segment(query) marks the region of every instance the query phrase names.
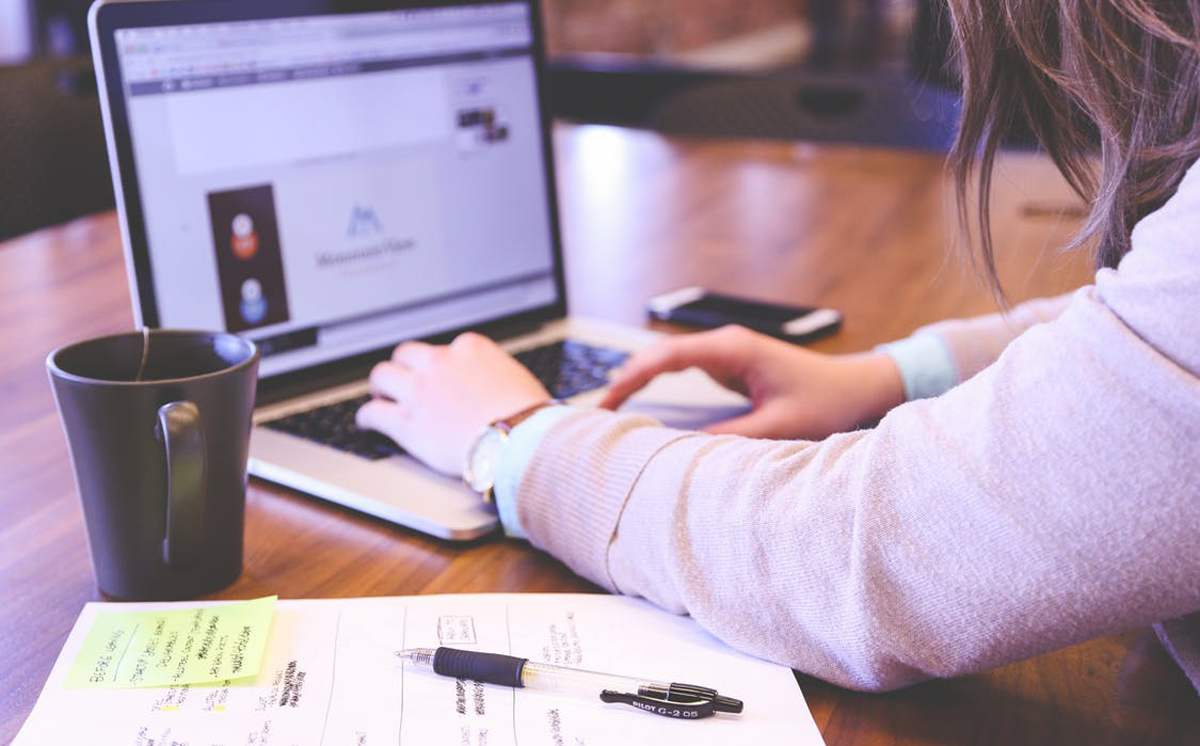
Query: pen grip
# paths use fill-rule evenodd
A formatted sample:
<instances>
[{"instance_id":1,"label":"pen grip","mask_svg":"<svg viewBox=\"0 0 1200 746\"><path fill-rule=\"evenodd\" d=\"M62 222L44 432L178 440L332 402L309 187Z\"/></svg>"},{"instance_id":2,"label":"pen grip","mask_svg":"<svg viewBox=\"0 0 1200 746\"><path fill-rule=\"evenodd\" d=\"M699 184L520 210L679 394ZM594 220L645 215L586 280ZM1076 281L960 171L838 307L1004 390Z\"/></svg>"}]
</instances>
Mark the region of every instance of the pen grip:
<instances>
[{"instance_id":1,"label":"pen grip","mask_svg":"<svg viewBox=\"0 0 1200 746\"><path fill-rule=\"evenodd\" d=\"M527 659L504 655L439 647L435 653L433 661L433 671L440 675L512 687L522 687L522 671Z\"/></svg>"}]
</instances>

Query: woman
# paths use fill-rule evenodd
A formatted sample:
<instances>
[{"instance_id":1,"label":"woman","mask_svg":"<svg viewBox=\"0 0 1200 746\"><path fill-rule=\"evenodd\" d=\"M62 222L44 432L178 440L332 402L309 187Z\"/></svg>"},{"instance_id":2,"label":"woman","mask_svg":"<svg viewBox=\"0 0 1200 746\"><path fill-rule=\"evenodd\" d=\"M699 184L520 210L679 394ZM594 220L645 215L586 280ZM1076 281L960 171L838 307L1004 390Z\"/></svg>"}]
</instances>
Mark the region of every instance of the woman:
<instances>
[{"instance_id":1,"label":"woman","mask_svg":"<svg viewBox=\"0 0 1200 746\"><path fill-rule=\"evenodd\" d=\"M500 455L494 491L506 529L565 560L574 570L614 591L643 596L668 609L690 615L733 646L852 688L883 689L980 670L1103 634L1167 619L1160 632L1195 683L1200 681L1200 614L1200 568L1200 165L1200 0L1003 0L951 0L964 80L964 114L953 158L962 206L973 174L986 194L998 141L1017 111L1027 115L1044 147L1092 210L1077 243L1096 247L1096 282L1067 297L1024 304L1001 316L940 323L879 351L853 356L821 356L735 328L665 340L628 362L604 404L611 409L660 372L694 366L753 398L753 411L701 434L669 430L648 419L600 410L542 405L549 395L523 368L481 336L465 335L447 348L405 343L371 376L380 397L360 410L360 425L383 431L442 472L459 473L478 430L492 419L522 415ZM985 200L980 201L978 266L998 291ZM857 423L880 418L874 429L850 431Z\"/></svg>"}]
</instances>

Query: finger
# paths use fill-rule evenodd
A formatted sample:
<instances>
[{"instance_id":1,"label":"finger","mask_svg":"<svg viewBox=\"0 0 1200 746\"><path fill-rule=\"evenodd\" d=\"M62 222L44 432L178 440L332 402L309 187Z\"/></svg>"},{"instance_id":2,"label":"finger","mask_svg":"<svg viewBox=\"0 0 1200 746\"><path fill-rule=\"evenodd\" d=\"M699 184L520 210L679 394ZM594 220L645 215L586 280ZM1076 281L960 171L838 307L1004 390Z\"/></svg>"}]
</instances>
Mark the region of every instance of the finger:
<instances>
[{"instance_id":1,"label":"finger","mask_svg":"<svg viewBox=\"0 0 1200 746\"><path fill-rule=\"evenodd\" d=\"M425 367L437 354L438 347L420 341L410 341L398 345L393 352L391 362L411 368Z\"/></svg>"},{"instance_id":2,"label":"finger","mask_svg":"<svg viewBox=\"0 0 1200 746\"><path fill-rule=\"evenodd\" d=\"M369 378L372 393L384 396L395 401L402 402L410 400L415 386L414 376L410 368L390 362L381 362L374 366Z\"/></svg>"},{"instance_id":3,"label":"finger","mask_svg":"<svg viewBox=\"0 0 1200 746\"><path fill-rule=\"evenodd\" d=\"M506 366L513 368L519 368L524 371L524 367L512 359L511 355L502 348L492 339L484 335L474 332L464 332L456 337L445 350L448 357L452 357L473 367Z\"/></svg>"},{"instance_id":4,"label":"finger","mask_svg":"<svg viewBox=\"0 0 1200 746\"><path fill-rule=\"evenodd\" d=\"M689 345L683 340L669 339L657 343L631 356L610 381L608 389L599 406L606 409L616 409L635 393L643 388L654 378L664 372L681 370L692 366L688 359Z\"/></svg>"},{"instance_id":5,"label":"finger","mask_svg":"<svg viewBox=\"0 0 1200 746\"><path fill-rule=\"evenodd\" d=\"M738 377L737 349L731 349L729 334L722 330L677 336L663 339L631 357L610 383L608 391L599 406L608 409L615 409L661 373L678 371L697 366L707 372L724 385L733 387L733 382L729 379Z\"/></svg>"},{"instance_id":6,"label":"finger","mask_svg":"<svg viewBox=\"0 0 1200 746\"><path fill-rule=\"evenodd\" d=\"M374 399L361 406L356 414L356 424L360 429L377 431L387 436L402 446L409 438L410 421L407 410L403 406L393 402L380 399Z\"/></svg>"},{"instance_id":7,"label":"finger","mask_svg":"<svg viewBox=\"0 0 1200 746\"><path fill-rule=\"evenodd\" d=\"M485 336L475 332L468 331L460 334L452 341L450 346L454 348L470 349L482 347L486 346L491 347L498 347L492 340Z\"/></svg>"}]
</instances>

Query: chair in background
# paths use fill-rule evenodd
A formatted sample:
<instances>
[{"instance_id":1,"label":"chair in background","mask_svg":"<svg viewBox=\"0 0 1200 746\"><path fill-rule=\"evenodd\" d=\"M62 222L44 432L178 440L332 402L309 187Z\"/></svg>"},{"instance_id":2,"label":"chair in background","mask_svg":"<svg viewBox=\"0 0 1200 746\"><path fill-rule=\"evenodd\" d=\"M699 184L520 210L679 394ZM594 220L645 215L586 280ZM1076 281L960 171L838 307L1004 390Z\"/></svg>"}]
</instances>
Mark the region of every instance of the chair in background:
<instances>
[{"instance_id":1,"label":"chair in background","mask_svg":"<svg viewBox=\"0 0 1200 746\"><path fill-rule=\"evenodd\" d=\"M99 105L90 63L84 58L45 59L24 65L0 68L0 240L88 214L113 208L114 199Z\"/></svg>"}]
</instances>

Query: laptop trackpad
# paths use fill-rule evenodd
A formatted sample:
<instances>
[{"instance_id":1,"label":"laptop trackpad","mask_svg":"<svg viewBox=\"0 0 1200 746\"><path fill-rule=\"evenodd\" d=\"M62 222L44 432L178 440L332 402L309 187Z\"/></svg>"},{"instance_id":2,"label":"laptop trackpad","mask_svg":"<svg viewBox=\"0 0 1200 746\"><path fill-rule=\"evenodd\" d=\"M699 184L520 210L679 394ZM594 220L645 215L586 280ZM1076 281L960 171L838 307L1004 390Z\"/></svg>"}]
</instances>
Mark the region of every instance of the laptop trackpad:
<instances>
[{"instance_id":1,"label":"laptop trackpad","mask_svg":"<svg viewBox=\"0 0 1200 746\"><path fill-rule=\"evenodd\" d=\"M682 405L657 404L637 402L623 408L622 411L652 417L668 427L687 430L698 430L715 423L739 416L750 410L747 406L723 408L702 407Z\"/></svg>"},{"instance_id":2,"label":"laptop trackpad","mask_svg":"<svg viewBox=\"0 0 1200 746\"><path fill-rule=\"evenodd\" d=\"M749 401L741 395L723 388L697 368L681 372L661 375L631 399L620 411L641 414L657 419L668 427L683 429L699 429L711 424L744 414L751 409Z\"/></svg>"}]
</instances>

